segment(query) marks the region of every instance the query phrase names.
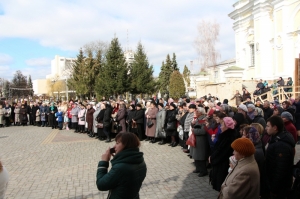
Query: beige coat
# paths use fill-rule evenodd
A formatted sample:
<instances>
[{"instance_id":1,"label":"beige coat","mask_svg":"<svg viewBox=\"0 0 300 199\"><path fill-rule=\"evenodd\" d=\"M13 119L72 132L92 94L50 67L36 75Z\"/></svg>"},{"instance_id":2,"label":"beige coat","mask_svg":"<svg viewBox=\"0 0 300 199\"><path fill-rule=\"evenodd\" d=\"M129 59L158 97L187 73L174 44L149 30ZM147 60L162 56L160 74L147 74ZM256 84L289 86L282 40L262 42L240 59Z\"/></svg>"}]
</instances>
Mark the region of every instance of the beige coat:
<instances>
[{"instance_id":1,"label":"beige coat","mask_svg":"<svg viewBox=\"0 0 300 199\"><path fill-rule=\"evenodd\" d=\"M36 122L40 122L40 111L39 108L36 112Z\"/></svg>"},{"instance_id":2,"label":"beige coat","mask_svg":"<svg viewBox=\"0 0 300 199\"><path fill-rule=\"evenodd\" d=\"M149 137L154 137L156 132L156 115L158 111L159 110L155 107L153 108L149 108L146 114L145 113L146 119L148 115L152 121L154 125L153 126L149 128L146 123L146 136Z\"/></svg>"},{"instance_id":3,"label":"beige coat","mask_svg":"<svg viewBox=\"0 0 300 199\"><path fill-rule=\"evenodd\" d=\"M15 123L18 123L16 122L20 123L21 122L20 119L20 107L18 107L16 106L14 110L15 116Z\"/></svg>"},{"instance_id":4,"label":"beige coat","mask_svg":"<svg viewBox=\"0 0 300 199\"><path fill-rule=\"evenodd\" d=\"M219 199L259 199L260 191L260 178L258 166L254 157L254 155L251 156L238 161L236 166L233 169L227 176L221 187L220 196L219 194Z\"/></svg>"}]
</instances>

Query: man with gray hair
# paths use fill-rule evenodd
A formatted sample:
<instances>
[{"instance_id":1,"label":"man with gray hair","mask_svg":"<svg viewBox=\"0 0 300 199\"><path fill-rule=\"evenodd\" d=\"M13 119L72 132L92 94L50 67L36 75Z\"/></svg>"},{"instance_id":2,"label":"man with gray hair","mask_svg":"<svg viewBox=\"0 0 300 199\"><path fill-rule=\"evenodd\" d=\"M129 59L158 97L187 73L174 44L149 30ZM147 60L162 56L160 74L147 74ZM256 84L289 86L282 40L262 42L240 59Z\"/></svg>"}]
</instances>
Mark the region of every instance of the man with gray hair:
<instances>
[{"instance_id":1,"label":"man with gray hair","mask_svg":"<svg viewBox=\"0 0 300 199\"><path fill-rule=\"evenodd\" d=\"M264 101L263 105L263 109L262 107L264 114L264 118L266 122L273 114L273 109L270 108L270 102L268 101Z\"/></svg>"}]
</instances>

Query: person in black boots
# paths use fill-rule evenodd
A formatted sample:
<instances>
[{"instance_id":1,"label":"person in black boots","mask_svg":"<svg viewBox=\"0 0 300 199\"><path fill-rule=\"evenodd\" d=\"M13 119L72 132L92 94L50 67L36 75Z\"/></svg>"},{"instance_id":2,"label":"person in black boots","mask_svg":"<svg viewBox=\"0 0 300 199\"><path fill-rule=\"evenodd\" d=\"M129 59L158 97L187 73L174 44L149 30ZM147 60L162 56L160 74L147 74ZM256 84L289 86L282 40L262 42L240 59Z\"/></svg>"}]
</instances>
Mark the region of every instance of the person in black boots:
<instances>
[{"instance_id":1,"label":"person in black boots","mask_svg":"<svg viewBox=\"0 0 300 199\"><path fill-rule=\"evenodd\" d=\"M72 129L74 129L74 132L77 133L78 131L78 120L79 106L78 108L76 102L75 104L74 102L73 107L71 111L72 119L71 118L72 125Z\"/></svg>"},{"instance_id":2,"label":"person in black boots","mask_svg":"<svg viewBox=\"0 0 300 199\"><path fill-rule=\"evenodd\" d=\"M11 111L11 107L8 103L7 101L5 104L4 110L4 114L5 122L6 127L10 126L11 122L10 123Z\"/></svg>"},{"instance_id":3,"label":"person in black boots","mask_svg":"<svg viewBox=\"0 0 300 199\"><path fill-rule=\"evenodd\" d=\"M143 109L142 108L141 104L137 103L139 104L136 104L136 109L135 114L132 120L132 122L136 124L137 126L137 134L140 141L143 139L144 129L144 115L145 113Z\"/></svg>"},{"instance_id":4,"label":"person in black boots","mask_svg":"<svg viewBox=\"0 0 300 199\"><path fill-rule=\"evenodd\" d=\"M32 118L31 123L32 125L36 126L37 125L36 122L36 113L38 109L39 111L39 107L37 103L35 101L31 109L31 115L30 113L31 117L31 120Z\"/></svg>"},{"instance_id":5,"label":"person in black boots","mask_svg":"<svg viewBox=\"0 0 300 199\"><path fill-rule=\"evenodd\" d=\"M171 138L171 143L168 145L173 147L177 146L176 138L177 134L177 120L176 118L177 112L176 108L177 109L176 105L173 103L171 103L169 107L169 110L166 111L166 114L165 125L164 125L167 136L170 136Z\"/></svg>"},{"instance_id":6,"label":"person in black boots","mask_svg":"<svg viewBox=\"0 0 300 199\"><path fill-rule=\"evenodd\" d=\"M157 124L156 125L156 129L155 138L161 139L161 141L157 144L161 145L165 144L166 133L164 129L165 125L166 112L162 103L159 103L158 105L158 109L159 109L157 114L156 115L156 120Z\"/></svg>"},{"instance_id":7,"label":"person in black boots","mask_svg":"<svg viewBox=\"0 0 300 199\"><path fill-rule=\"evenodd\" d=\"M111 134L110 130L112 127L112 118L111 116L112 112L112 108L110 104L105 104L106 108L104 113L103 122L103 132L105 133L106 137L106 141L105 141L106 143L111 142L110 132Z\"/></svg>"},{"instance_id":8,"label":"person in black boots","mask_svg":"<svg viewBox=\"0 0 300 199\"><path fill-rule=\"evenodd\" d=\"M49 106L49 114L48 118L50 127L52 127L52 129L56 128L57 124L57 122L55 116L56 111L57 113L57 108L52 101L50 108Z\"/></svg>"},{"instance_id":9,"label":"person in black boots","mask_svg":"<svg viewBox=\"0 0 300 199\"><path fill-rule=\"evenodd\" d=\"M92 132L93 128L93 124L94 120L93 119L93 115L95 111L95 110L92 106L90 103L87 107L86 118L86 120L88 127L87 126L88 134L90 137L94 137L94 134Z\"/></svg>"},{"instance_id":10,"label":"person in black boots","mask_svg":"<svg viewBox=\"0 0 300 199\"><path fill-rule=\"evenodd\" d=\"M26 109L24 104L22 104L21 107L20 112L21 122L23 126L27 126L28 119L27 114L27 107Z\"/></svg>"},{"instance_id":11,"label":"person in black boots","mask_svg":"<svg viewBox=\"0 0 300 199\"><path fill-rule=\"evenodd\" d=\"M190 145L190 154L193 159L194 159L196 168L193 172L194 173L199 173L198 177L202 177L207 175L208 174L207 170L206 163L208 159L210 151L209 142L207 138L207 133L205 129L206 119L205 113L205 109L201 107L199 107L195 110L194 114L194 118L191 125L192 129L192 133L195 135L196 139L196 144L194 147Z\"/></svg>"},{"instance_id":12,"label":"person in black boots","mask_svg":"<svg viewBox=\"0 0 300 199\"><path fill-rule=\"evenodd\" d=\"M97 124L96 125L98 124L97 130L97 133L96 131L99 140L101 141L105 140L105 136L106 137L103 130L103 125L101 129L101 127L99 127L99 124L103 124L104 115L106 110L106 106L103 102L100 106L101 110L100 111L96 117L96 119L95 119Z\"/></svg>"},{"instance_id":13,"label":"person in black boots","mask_svg":"<svg viewBox=\"0 0 300 199\"><path fill-rule=\"evenodd\" d=\"M136 131L136 127L135 129L132 129L132 120L135 115L135 110L136 112L135 107L134 103L133 105L132 103L129 107L129 109L127 111L128 114L126 115L128 115L126 119L127 129L128 129L127 132L135 133L137 133L133 131Z\"/></svg>"},{"instance_id":14,"label":"person in black boots","mask_svg":"<svg viewBox=\"0 0 300 199\"><path fill-rule=\"evenodd\" d=\"M34 104L31 102L29 105L25 106L27 110L28 115L29 117L28 116L29 121L29 125L34 125L35 123L35 119L33 117L32 111Z\"/></svg>"}]
</instances>

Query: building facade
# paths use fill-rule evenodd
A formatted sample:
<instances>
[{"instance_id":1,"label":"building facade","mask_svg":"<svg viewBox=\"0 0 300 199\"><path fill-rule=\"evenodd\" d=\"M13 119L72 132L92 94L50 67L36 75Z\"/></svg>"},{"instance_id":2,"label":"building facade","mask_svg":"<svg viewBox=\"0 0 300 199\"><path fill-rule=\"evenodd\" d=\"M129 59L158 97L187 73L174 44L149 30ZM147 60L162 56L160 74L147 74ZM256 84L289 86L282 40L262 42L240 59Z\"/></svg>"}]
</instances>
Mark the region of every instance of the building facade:
<instances>
[{"instance_id":1,"label":"building facade","mask_svg":"<svg viewBox=\"0 0 300 199\"><path fill-rule=\"evenodd\" d=\"M294 77L295 69L295 58L299 58L300 48L300 0L239 0L233 5L234 11L229 14L229 17L234 20L233 27L235 33L236 55L236 65L244 69L243 76L244 80L258 79L273 80L279 77L287 78L291 76Z\"/></svg>"}]
</instances>

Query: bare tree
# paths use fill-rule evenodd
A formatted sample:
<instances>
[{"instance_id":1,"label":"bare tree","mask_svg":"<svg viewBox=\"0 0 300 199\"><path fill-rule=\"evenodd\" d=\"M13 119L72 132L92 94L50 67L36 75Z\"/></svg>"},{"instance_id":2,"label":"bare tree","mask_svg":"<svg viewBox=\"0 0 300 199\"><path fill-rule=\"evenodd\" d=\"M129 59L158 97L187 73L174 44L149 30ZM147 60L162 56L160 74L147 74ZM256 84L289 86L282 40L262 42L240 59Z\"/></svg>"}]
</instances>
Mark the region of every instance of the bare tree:
<instances>
[{"instance_id":1,"label":"bare tree","mask_svg":"<svg viewBox=\"0 0 300 199\"><path fill-rule=\"evenodd\" d=\"M213 66L215 67L220 56L219 52L216 49L215 45L218 40L220 25L216 21L210 22L212 21L207 21L203 20L198 24L197 28L198 30L198 34L194 44L197 51L199 57L198 57L201 68L201 71L205 71L207 67Z\"/></svg>"},{"instance_id":2,"label":"bare tree","mask_svg":"<svg viewBox=\"0 0 300 199\"><path fill-rule=\"evenodd\" d=\"M90 52L93 53L93 56L96 56L97 52L99 51L104 55L107 50L108 44L100 40L96 41L93 41L88 43L83 46L83 50L85 55L88 55Z\"/></svg>"}]
</instances>

